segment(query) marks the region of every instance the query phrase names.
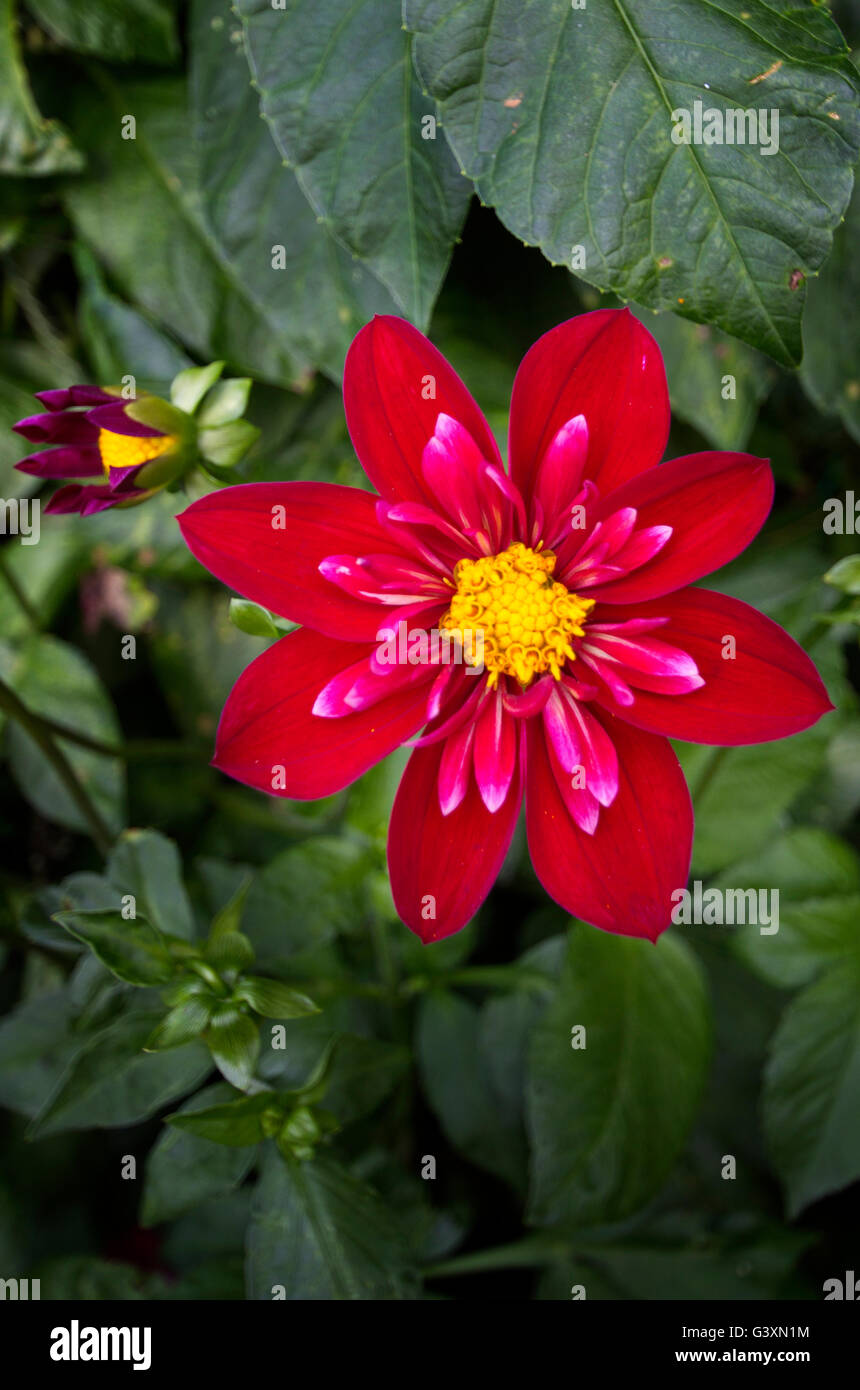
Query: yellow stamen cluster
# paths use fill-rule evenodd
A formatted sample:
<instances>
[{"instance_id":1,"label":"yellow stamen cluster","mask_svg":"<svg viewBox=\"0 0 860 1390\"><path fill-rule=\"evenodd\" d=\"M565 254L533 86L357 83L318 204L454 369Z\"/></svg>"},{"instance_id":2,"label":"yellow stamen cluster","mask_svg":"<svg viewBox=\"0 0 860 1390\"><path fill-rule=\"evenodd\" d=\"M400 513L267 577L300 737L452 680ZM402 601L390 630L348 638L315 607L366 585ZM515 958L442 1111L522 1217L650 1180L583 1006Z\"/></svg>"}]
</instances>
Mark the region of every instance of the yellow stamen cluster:
<instances>
[{"instance_id":1,"label":"yellow stamen cluster","mask_svg":"<svg viewBox=\"0 0 860 1390\"><path fill-rule=\"evenodd\" d=\"M470 665L485 665L491 688L496 686L501 675L511 675L524 688L536 677L548 671L559 680L565 661L575 659L572 638L584 636L583 623L595 600L582 599L551 578L557 559L552 551L534 550L517 541L501 553L475 560L463 558L455 565L454 578L457 590L440 626L457 634ZM476 649L474 636L482 633Z\"/></svg>"},{"instance_id":2,"label":"yellow stamen cluster","mask_svg":"<svg viewBox=\"0 0 860 1390\"><path fill-rule=\"evenodd\" d=\"M98 446L105 477L109 479L111 470L129 467L145 463L163 454L176 444L175 437L168 435L145 437L126 435L101 429L98 438Z\"/></svg>"}]
</instances>

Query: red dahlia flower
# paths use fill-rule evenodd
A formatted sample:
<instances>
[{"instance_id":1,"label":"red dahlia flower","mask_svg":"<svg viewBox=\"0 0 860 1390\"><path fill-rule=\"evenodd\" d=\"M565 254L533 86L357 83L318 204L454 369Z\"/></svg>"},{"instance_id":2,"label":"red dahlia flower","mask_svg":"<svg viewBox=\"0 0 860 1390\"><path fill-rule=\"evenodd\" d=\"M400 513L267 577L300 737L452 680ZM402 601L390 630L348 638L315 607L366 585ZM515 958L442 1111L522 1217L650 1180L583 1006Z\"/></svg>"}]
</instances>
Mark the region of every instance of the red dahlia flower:
<instances>
[{"instance_id":1,"label":"red dahlia flower","mask_svg":"<svg viewBox=\"0 0 860 1390\"><path fill-rule=\"evenodd\" d=\"M180 371L171 386L171 403L147 392L126 400L120 388L83 385L45 391L35 395L47 411L21 420L12 427L27 440L50 446L16 463L18 470L44 479L63 480L102 477L99 484L70 483L56 491L47 504L44 512L90 514L115 507L137 505L186 474L197 462L220 478L219 466L237 463L260 431L239 418L248 398L250 379L219 380L224 362Z\"/></svg>"},{"instance_id":2,"label":"red dahlia flower","mask_svg":"<svg viewBox=\"0 0 860 1390\"><path fill-rule=\"evenodd\" d=\"M377 495L346 487L308 482L245 485L212 493L178 518L190 549L223 583L303 627L271 645L240 677L222 714L213 764L243 783L292 798L318 798L339 790L405 741L415 745L394 802L387 857L395 904L404 922L427 942L460 930L486 897L507 851L525 793L528 841L535 870L550 895L572 914L606 930L655 939L670 921L673 891L686 885L694 826L689 794L668 738L734 746L776 739L806 728L832 707L811 660L779 626L740 601L690 585L743 551L767 517L774 487L768 462L741 453L702 453L660 465L670 423L663 359L653 338L628 311L603 310L568 321L543 336L526 355L514 383L510 425L510 472L506 472L489 426L461 380L421 333L400 319L380 316L358 334L347 358L343 395L352 442ZM444 662L444 634L454 634L462 661ZM479 655L469 633L484 637Z\"/></svg>"}]
</instances>

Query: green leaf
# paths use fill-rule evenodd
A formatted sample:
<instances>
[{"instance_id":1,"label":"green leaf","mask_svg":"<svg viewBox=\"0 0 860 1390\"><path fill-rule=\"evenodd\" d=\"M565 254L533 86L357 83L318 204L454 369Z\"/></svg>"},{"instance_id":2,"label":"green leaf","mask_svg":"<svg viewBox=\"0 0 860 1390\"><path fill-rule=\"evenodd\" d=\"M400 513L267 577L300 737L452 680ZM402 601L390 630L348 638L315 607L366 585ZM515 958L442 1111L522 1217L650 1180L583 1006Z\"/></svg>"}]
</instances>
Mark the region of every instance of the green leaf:
<instances>
[{"instance_id":1,"label":"green leaf","mask_svg":"<svg viewBox=\"0 0 860 1390\"><path fill-rule=\"evenodd\" d=\"M59 990L29 999L7 1013L0 1024L0 1104L29 1118L40 1110L56 1087L59 1078L82 1039L74 1036L70 1029L76 1012L70 990Z\"/></svg>"},{"instance_id":2,"label":"green leaf","mask_svg":"<svg viewBox=\"0 0 860 1390\"><path fill-rule=\"evenodd\" d=\"M860 555L855 554L839 560L824 576L824 581L845 592L852 595L860 594Z\"/></svg>"},{"instance_id":3,"label":"green leaf","mask_svg":"<svg viewBox=\"0 0 860 1390\"><path fill-rule=\"evenodd\" d=\"M801 992L786 1009L773 1040L765 1076L763 1103L765 1131L774 1164L785 1187L789 1212L792 1217L810 1203L860 1178L860 1111L856 1102L860 1085L860 960L856 957L842 962Z\"/></svg>"},{"instance_id":4,"label":"green leaf","mask_svg":"<svg viewBox=\"0 0 860 1390\"><path fill-rule=\"evenodd\" d=\"M409 1070L411 1060L408 1048L371 1038L342 1034L338 1038L327 1075L322 1083L325 1109L331 1112L341 1124L351 1123L373 1112L388 1096Z\"/></svg>"},{"instance_id":5,"label":"green leaf","mask_svg":"<svg viewBox=\"0 0 860 1390\"><path fill-rule=\"evenodd\" d=\"M58 43L79 52L93 54L107 61L169 64L176 60L180 53L174 10L168 0L88 0L84 6L73 0L27 0L27 7Z\"/></svg>"},{"instance_id":6,"label":"green leaf","mask_svg":"<svg viewBox=\"0 0 860 1390\"><path fill-rule=\"evenodd\" d=\"M664 358L673 413L695 427L715 449L734 450L744 449L756 420L759 405L770 389L777 374L767 360L741 342L711 327L680 318L677 314L657 314L637 309L638 317L657 340Z\"/></svg>"},{"instance_id":7,"label":"green leaf","mask_svg":"<svg viewBox=\"0 0 860 1390\"><path fill-rule=\"evenodd\" d=\"M524 1185L526 1166L525 1142L521 1127L507 1116L496 1092L486 1060L479 1048L480 1012L475 1006L449 992L435 990L421 999L419 1010L416 1053L424 1088L431 1106L451 1143L468 1158L518 1188Z\"/></svg>"},{"instance_id":8,"label":"green leaf","mask_svg":"<svg viewBox=\"0 0 860 1390\"><path fill-rule=\"evenodd\" d=\"M129 1007L117 1020L90 1034L81 1050L73 1057L58 1087L31 1125L32 1136L58 1133L65 1130L126 1126L137 1123L194 1088L203 1079L211 1065L207 1051L198 1045L158 1054L142 1051L159 1018L158 1011L149 1006L140 1008Z\"/></svg>"},{"instance_id":9,"label":"green leaf","mask_svg":"<svg viewBox=\"0 0 860 1390\"><path fill-rule=\"evenodd\" d=\"M860 136L857 108L858 80L844 41L826 11L787 0L766 4L729 0L719 5L680 0L656 7L648 0L622 0L578 10L565 0L525 6L518 0L404 0L405 23L414 34L417 72L439 104L445 133L466 173L513 233L593 284L653 308L678 310L695 321L713 323L790 366L801 359L800 324L807 276L822 264L848 200ZM766 116L765 142L749 148L730 143L673 143L673 113L700 100L704 109L779 111L779 149L761 153L774 127ZM575 247L585 254L584 270L573 259Z\"/></svg>"},{"instance_id":10,"label":"green leaf","mask_svg":"<svg viewBox=\"0 0 860 1390\"><path fill-rule=\"evenodd\" d=\"M187 355L143 314L126 304L107 290L94 258L84 247L77 245L75 262L83 283L78 314L83 341L93 368L93 378L101 382L118 383L124 375L134 375L137 386L160 395L166 394L174 377L190 363Z\"/></svg>"},{"instance_id":11,"label":"green leaf","mask_svg":"<svg viewBox=\"0 0 860 1390\"><path fill-rule=\"evenodd\" d=\"M44 120L36 107L21 57L16 32L15 0L0 0L0 175L41 176L75 172L81 169L84 162L81 155L74 147L65 131L57 122Z\"/></svg>"},{"instance_id":12,"label":"green leaf","mask_svg":"<svg viewBox=\"0 0 860 1390\"><path fill-rule=\"evenodd\" d=\"M528 1117L532 1151L530 1219L538 1224L584 1224L616 1221L639 1209L655 1195L669 1175L691 1127L702 1089L709 1055L710 1015L700 970L682 941L664 934L657 943L614 936L581 925L571 932L563 972L550 1004L533 1034L527 1092ZM585 1048L572 1046L583 1036L572 1030L584 1027Z\"/></svg>"},{"instance_id":13,"label":"green leaf","mask_svg":"<svg viewBox=\"0 0 860 1390\"><path fill-rule=\"evenodd\" d=\"M253 962L255 958L254 948L248 937L237 931L222 931L209 940L204 949L204 955L208 964L218 971L241 971Z\"/></svg>"},{"instance_id":14,"label":"green leaf","mask_svg":"<svg viewBox=\"0 0 860 1390\"><path fill-rule=\"evenodd\" d=\"M121 894L135 896L137 909L159 932L188 941L195 937L194 920L183 883L181 861L175 844L157 831L132 829L123 833L108 859L107 874Z\"/></svg>"},{"instance_id":15,"label":"green leaf","mask_svg":"<svg viewBox=\"0 0 860 1390\"><path fill-rule=\"evenodd\" d=\"M265 1017L290 1019L308 1016L320 1012L319 1007L309 997L279 981L256 977L244 977L238 984L236 992L243 999L259 1014Z\"/></svg>"},{"instance_id":16,"label":"green leaf","mask_svg":"<svg viewBox=\"0 0 860 1390\"><path fill-rule=\"evenodd\" d=\"M230 599L229 611L230 621L241 631L250 635L276 639L282 635L271 614L261 606L249 600L234 598Z\"/></svg>"},{"instance_id":17,"label":"green leaf","mask_svg":"<svg viewBox=\"0 0 860 1390\"><path fill-rule=\"evenodd\" d=\"M423 94L413 71L410 37L402 30L389 0L358 0L346 12L340 0L319 0L310 12L302 0L286 0L276 11L267 0L239 0L249 58L264 116L285 159L289 161L321 222L387 286L408 318L425 329L456 239L460 232L472 190L459 173L441 134L436 132L432 102Z\"/></svg>"},{"instance_id":18,"label":"green leaf","mask_svg":"<svg viewBox=\"0 0 860 1390\"><path fill-rule=\"evenodd\" d=\"M111 972L120 979L137 986L153 986L166 983L174 974L174 963L165 940L146 920L127 920L116 910L81 912L62 912L55 914L54 919L74 936L86 944Z\"/></svg>"},{"instance_id":19,"label":"green leaf","mask_svg":"<svg viewBox=\"0 0 860 1390\"><path fill-rule=\"evenodd\" d=\"M843 955L860 953L860 933L857 926L860 910L860 865L852 848L837 837L807 826L790 830L758 854L732 865L709 884L717 889L750 888L778 893L778 932L762 934L755 925L741 926L731 936L734 952L761 977L777 987L791 988L808 982Z\"/></svg>"},{"instance_id":20,"label":"green leaf","mask_svg":"<svg viewBox=\"0 0 860 1390\"><path fill-rule=\"evenodd\" d=\"M266 1136L267 1130L263 1122L263 1116L278 1109L277 1098L269 1091L257 1095L226 1099L223 1103L187 1106L181 1111L166 1117L167 1123L211 1143L231 1147L246 1147L257 1143Z\"/></svg>"},{"instance_id":21,"label":"green leaf","mask_svg":"<svg viewBox=\"0 0 860 1390\"><path fill-rule=\"evenodd\" d=\"M252 1079L259 1053L260 1042L258 1025L245 1014L225 1007L222 1013L214 1016L206 1037L206 1041L215 1062L225 1079L238 1089L244 1090Z\"/></svg>"},{"instance_id":22,"label":"green leaf","mask_svg":"<svg viewBox=\"0 0 860 1390\"><path fill-rule=\"evenodd\" d=\"M260 1183L256 1189L247 1239L247 1297L257 1300L271 1300L275 1292L289 1300L399 1300L413 1297L414 1287L405 1240L390 1211L375 1192L325 1155L308 1162L282 1158L272 1152L267 1158Z\"/></svg>"},{"instance_id":23,"label":"green leaf","mask_svg":"<svg viewBox=\"0 0 860 1390\"><path fill-rule=\"evenodd\" d=\"M193 996L176 1004L160 1022L146 1041L145 1051L161 1051L182 1046L197 1039L204 1031L209 1023L212 1007L211 1002L199 996Z\"/></svg>"},{"instance_id":24,"label":"green leaf","mask_svg":"<svg viewBox=\"0 0 860 1390\"><path fill-rule=\"evenodd\" d=\"M89 661L76 649L52 636L31 637L22 644L12 683L18 695L31 711L55 720L93 738L115 744L120 738L120 729L111 701ZM44 754L19 725L11 725L9 730L10 768L22 794L47 820L75 830L88 831L89 827ZM119 828L124 817L125 781L121 763L60 739L59 742L89 796L111 828Z\"/></svg>"},{"instance_id":25,"label":"green leaf","mask_svg":"<svg viewBox=\"0 0 860 1390\"><path fill-rule=\"evenodd\" d=\"M860 186L855 179L855 190L842 224L836 231L833 251L819 275L810 282L803 324L804 353L800 376L804 388L818 409L827 415L838 415L853 438L860 441L860 272L856 251L860 230Z\"/></svg>"},{"instance_id":26,"label":"green leaf","mask_svg":"<svg viewBox=\"0 0 860 1390\"><path fill-rule=\"evenodd\" d=\"M170 1220L205 1201L231 1192L243 1181L254 1161L254 1148L232 1148L216 1143L176 1124L176 1118L192 1116L229 1099L233 1093L225 1083L217 1083L203 1089L190 1099L175 1116L167 1116L167 1126L147 1158L143 1196L141 1206L141 1225L148 1227Z\"/></svg>"},{"instance_id":27,"label":"green leaf","mask_svg":"<svg viewBox=\"0 0 860 1390\"><path fill-rule=\"evenodd\" d=\"M199 153L201 198L215 242L265 317L260 330L285 343L294 364L291 380L301 386L312 368L319 366L336 378L340 376L346 351L357 330L375 313L398 312L389 291L339 243L331 228L321 223L260 118L258 99L249 82L240 29L218 0L195 0L192 8L190 94L193 135ZM278 22L286 18L281 10L272 17ZM243 362L234 351L230 360Z\"/></svg>"}]
</instances>

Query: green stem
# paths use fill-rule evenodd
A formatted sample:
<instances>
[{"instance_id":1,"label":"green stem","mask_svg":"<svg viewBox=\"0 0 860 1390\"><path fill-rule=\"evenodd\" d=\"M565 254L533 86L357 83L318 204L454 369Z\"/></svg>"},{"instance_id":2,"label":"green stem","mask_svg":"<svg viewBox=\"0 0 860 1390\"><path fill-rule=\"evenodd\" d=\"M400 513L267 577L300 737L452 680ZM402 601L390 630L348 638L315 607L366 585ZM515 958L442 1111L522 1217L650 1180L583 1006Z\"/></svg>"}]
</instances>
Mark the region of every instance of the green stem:
<instances>
[{"instance_id":1,"label":"green stem","mask_svg":"<svg viewBox=\"0 0 860 1390\"><path fill-rule=\"evenodd\" d=\"M551 988L551 982L544 974L515 965L469 966L443 973L443 983L489 989L509 990L521 989L538 993L545 992Z\"/></svg>"},{"instance_id":2,"label":"green stem","mask_svg":"<svg viewBox=\"0 0 860 1390\"><path fill-rule=\"evenodd\" d=\"M728 746L715 747L711 752L711 756L706 765L695 786L691 787L691 793L694 804L700 800L715 776L720 769L725 758L730 750Z\"/></svg>"},{"instance_id":3,"label":"green stem","mask_svg":"<svg viewBox=\"0 0 860 1390\"><path fill-rule=\"evenodd\" d=\"M203 749L177 740L163 739L150 739L132 740L118 744L111 744L71 728L46 716L40 716L42 723L55 735L84 748L102 755L128 761L139 761L155 758L195 761L204 759L206 755Z\"/></svg>"},{"instance_id":4,"label":"green stem","mask_svg":"<svg viewBox=\"0 0 860 1390\"><path fill-rule=\"evenodd\" d=\"M41 626L39 616L31 601L9 568L4 557L0 556L0 574L6 583L27 620L36 633L41 630Z\"/></svg>"},{"instance_id":5,"label":"green stem","mask_svg":"<svg viewBox=\"0 0 860 1390\"><path fill-rule=\"evenodd\" d=\"M44 754L86 821L93 840L100 852L106 857L114 840L111 832L83 786L62 748L57 744L50 728L41 717L28 709L14 692L0 679L0 707L26 731Z\"/></svg>"}]
</instances>

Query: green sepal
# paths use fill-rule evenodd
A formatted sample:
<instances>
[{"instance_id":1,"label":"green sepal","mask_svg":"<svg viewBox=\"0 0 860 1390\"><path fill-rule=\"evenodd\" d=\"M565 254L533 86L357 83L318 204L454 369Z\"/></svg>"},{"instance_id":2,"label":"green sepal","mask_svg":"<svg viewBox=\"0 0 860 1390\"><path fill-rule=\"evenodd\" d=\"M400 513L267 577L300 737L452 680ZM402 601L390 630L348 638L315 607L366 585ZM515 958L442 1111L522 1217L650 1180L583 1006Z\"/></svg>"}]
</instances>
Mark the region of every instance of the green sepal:
<instances>
[{"instance_id":1,"label":"green sepal","mask_svg":"<svg viewBox=\"0 0 860 1390\"><path fill-rule=\"evenodd\" d=\"M170 396L173 404L188 415L192 415L208 391L213 387L220 377L226 363L222 361L216 361L202 367L193 367L182 370L173 380L170 390Z\"/></svg>"},{"instance_id":2,"label":"green sepal","mask_svg":"<svg viewBox=\"0 0 860 1390\"><path fill-rule=\"evenodd\" d=\"M157 396L145 394L125 404L125 413L131 420L149 427L159 433L176 437L180 442L185 443L193 440L195 429L194 423L189 414Z\"/></svg>"},{"instance_id":3,"label":"green sepal","mask_svg":"<svg viewBox=\"0 0 860 1390\"><path fill-rule=\"evenodd\" d=\"M842 558L833 565L823 577L825 582L852 596L860 594L860 554L853 554Z\"/></svg>"},{"instance_id":4,"label":"green sepal","mask_svg":"<svg viewBox=\"0 0 860 1390\"><path fill-rule=\"evenodd\" d=\"M320 1012L319 1007L307 996L279 981L260 977L249 976L242 979L236 989L237 996L244 1000L260 1015L270 1018L290 1019L304 1017Z\"/></svg>"},{"instance_id":5,"label":"green sepal","mask_svg":"<svg viewBox=\"0 0 860 1390\"><path fill-rule=\"evenodd\" d=\"M237 420L243 415L247 405L252 383L251 378L228 378L217 383L209 392L199 409L196 416L199 426L208 428L221 426Z\"/></svg>"},{"instance_id":6,"label":"green sepal","mask_svg":"<svg viewBox=\"0 0 860 1390\"><path fill-rule=\"evenodd\" d=\"M279 627L277 621L267 609L249 600L233 597L229 602L229 617L232 624L239 630L249 635L277 639L293 625Z\"/></svg>"},{"instance_id":7,"label":"green sepal","mask_svg":"<svg viewBox=\"0 0 860 1390\"><path fill-rule=\"evenodd\" d=\"M238 419L213 428L200 428L198 435L198 449L204 459L217 467L232 468L243 458L260 434L260 429L246 420Z\"/></svg>"}]
</instances>

